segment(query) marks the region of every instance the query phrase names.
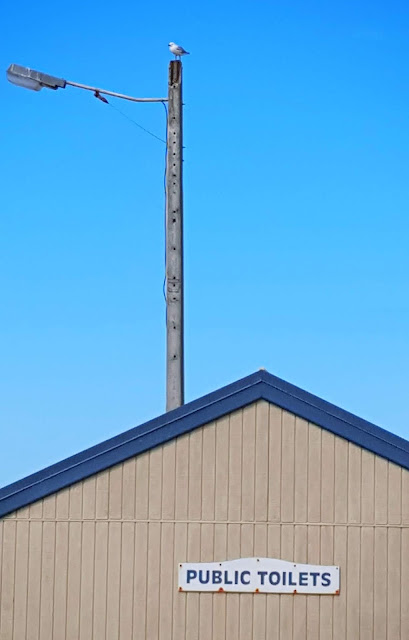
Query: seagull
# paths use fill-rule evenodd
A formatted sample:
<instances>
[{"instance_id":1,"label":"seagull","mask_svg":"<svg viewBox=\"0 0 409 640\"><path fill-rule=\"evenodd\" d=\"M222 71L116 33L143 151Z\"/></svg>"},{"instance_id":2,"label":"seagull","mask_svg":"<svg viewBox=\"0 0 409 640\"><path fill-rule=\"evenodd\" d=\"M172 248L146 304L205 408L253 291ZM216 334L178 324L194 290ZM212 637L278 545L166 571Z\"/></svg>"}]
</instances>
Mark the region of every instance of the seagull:
<instances>
[{"instance_id":1,"label":"seagull","mask_svg":"<svg viewBox=\"0 0 409 640\"><path fill-rule=\"evenodd\" d=\"M174 54L176 59L179 58L179 59L184 55L188 55L189 53L182 47L173 42L170 42L168 46L171 53Z\"/></svg>"}]
</instances>

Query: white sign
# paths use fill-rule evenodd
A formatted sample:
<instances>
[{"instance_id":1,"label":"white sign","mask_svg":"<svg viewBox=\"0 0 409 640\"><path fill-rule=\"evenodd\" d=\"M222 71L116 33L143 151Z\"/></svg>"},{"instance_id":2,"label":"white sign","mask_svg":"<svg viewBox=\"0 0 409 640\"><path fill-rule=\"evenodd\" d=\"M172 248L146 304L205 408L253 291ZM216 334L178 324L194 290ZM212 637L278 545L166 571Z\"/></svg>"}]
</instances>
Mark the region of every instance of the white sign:
<instances>
[{"instance_id":1,"label":"white sign","mask_svg":"<svg viewBox=\"0 0 409 640\"><path fill-rule=\"evenodd\" d=\"M243 558L231 561L207 563L179 563L179 591L224 592L282 593L301 594L321 594L339 595L339 566L319 566L304 564L296 564L278 559L264 558Z\"/></svg>"}]
</instances>

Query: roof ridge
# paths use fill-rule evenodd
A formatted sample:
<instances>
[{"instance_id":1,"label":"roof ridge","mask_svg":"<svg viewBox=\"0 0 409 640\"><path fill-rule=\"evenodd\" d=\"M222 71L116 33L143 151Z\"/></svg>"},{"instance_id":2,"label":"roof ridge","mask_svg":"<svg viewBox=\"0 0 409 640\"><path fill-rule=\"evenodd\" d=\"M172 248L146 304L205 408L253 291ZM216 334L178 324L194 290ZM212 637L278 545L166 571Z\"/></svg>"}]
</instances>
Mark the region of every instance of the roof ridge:
<instances>
[{"instance_id":1,"label":"roof ridge","mask_svg":"<svg viewBox=\"0 0 409 640\"><path fill-rule=\"evenodd\" d=\"M263 370L254 373L178 408L130 429L0 489L0 517L128 459L153 448L259 400L263 399L362 447L409 470L409 445L408 441L379 427Z\"/></svg>"}]
</instances>

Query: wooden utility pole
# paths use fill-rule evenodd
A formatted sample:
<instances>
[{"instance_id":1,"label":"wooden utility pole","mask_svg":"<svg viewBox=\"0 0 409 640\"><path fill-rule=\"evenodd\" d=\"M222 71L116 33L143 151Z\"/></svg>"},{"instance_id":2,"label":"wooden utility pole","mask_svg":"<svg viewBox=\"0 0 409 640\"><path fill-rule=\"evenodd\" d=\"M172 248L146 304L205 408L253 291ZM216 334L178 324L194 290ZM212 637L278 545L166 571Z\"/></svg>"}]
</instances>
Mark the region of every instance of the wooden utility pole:
<instances>
[{"instance_id":1,"label":"wooden utility pole","mask_svg":"<svg viewBox=\"0 0 409 640\"><path fill-rule=\"evenodd\" d=\"M180 60L172 60L169 67L168 94L167 162L166 183L166 314L167 336L167 353L166 410L170 411L184 404L184 303L183 268L183 178L182 101L182 65Z\"/></svg>"}]
</instances>

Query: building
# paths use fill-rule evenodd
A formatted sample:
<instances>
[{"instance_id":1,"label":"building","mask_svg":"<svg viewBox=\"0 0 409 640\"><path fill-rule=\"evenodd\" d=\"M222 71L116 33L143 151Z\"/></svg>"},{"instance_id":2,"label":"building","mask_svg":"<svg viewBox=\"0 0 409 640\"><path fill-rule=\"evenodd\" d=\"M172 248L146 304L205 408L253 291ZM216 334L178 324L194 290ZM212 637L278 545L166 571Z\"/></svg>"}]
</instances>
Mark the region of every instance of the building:
<instances>
[{"instance_id":1,"label":"building","mask_svg":"<svg viewBox=\"0 0 409 640\"><path fill-rule=\"evenodd\" d=\"M406 585L409 574L409 443L402 439L277 378L263 370L0 490L1 581L0 586L0 640L205 640L209 639L244 640L322 640L409 639L409 603ZM298 587L290 593L230 592L228 587L212 592L185 591L178 578L181 563L216 562L242 558L270 558L339 569L340 586L330 594L300 593Z\"/></svg>"}]
</instances>

